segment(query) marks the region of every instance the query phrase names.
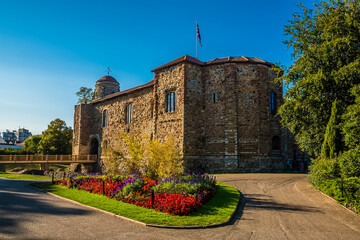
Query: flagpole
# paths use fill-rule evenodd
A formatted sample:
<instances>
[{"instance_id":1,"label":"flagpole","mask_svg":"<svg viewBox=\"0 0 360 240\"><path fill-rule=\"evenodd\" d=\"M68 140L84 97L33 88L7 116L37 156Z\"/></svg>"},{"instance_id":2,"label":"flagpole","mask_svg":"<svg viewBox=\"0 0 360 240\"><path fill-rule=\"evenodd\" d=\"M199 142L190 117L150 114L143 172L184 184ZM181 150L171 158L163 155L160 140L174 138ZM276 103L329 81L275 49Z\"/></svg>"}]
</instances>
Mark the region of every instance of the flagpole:
<instances>
[{"instance_id":1,"label":"flagpole","mask_svg":"<svg viewBox=\"0 0 360 240\"><path fill-rule=\"evenodd\" d=\"M196 35L195 33L196 39L196 59L198 59L198 42L197 37L198 39L197 34L197 24L198 26L197 21L196 19L196 29L195 27L196 31Z\"/></svg>"}]
</instances>

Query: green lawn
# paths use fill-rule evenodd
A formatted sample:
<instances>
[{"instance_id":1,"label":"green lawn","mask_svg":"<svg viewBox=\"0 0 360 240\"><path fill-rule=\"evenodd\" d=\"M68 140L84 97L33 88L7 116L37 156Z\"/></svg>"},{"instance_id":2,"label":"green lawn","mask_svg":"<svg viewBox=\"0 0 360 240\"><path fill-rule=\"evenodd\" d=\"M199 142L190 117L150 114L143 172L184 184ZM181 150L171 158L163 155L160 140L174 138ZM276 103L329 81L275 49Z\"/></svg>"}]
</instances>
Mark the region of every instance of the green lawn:
<instances>
[{"instance_id":1,"label":"green lawn","mask_svg":"<svg viewBox=\"0 0 360 240\"><path fill-rule=\"evenodd\" d=\"M6 171L9 171L15 168L20 167L24 169L40 169L40 164L6 164ZM55 171L60 168L64 169L68 167L68 165L54 164L49 164L49 169L53 169Z\"/></svg>"},{"instance_id":2,"label":"green lawn","mask_svg":"<svg viewBox=\"0 0 360 240\"><path fill-rule=\"evenodd\" d=\"M12 174L8 173L0 172L0 177L12 179L17 179L34 180L45 180L43 179L51 180L51 177L39 175L20 174Z\"/></svg>"},{"instance_id":3,"label":"green lawn","mask_svg":"<svg viewBox=\"0 0 360 240\"><path fill-rule=\"evenodd\" d=\"M235 211L240 198L240 193L234 188L225 184L218 183L219 187L215 196L197 211L192 213L190 216L175 216L165 213L159 212L129 204L100 195L89 193L88 192L75 189L69 189L66 187L49 183L33 183L32 185L52 193L78 202L87 205L97 208L119 215L139 221L149 224L165 225L172 226L204 226L212 224L218 224L227 221Z\"/></svg>"}]
</instances>

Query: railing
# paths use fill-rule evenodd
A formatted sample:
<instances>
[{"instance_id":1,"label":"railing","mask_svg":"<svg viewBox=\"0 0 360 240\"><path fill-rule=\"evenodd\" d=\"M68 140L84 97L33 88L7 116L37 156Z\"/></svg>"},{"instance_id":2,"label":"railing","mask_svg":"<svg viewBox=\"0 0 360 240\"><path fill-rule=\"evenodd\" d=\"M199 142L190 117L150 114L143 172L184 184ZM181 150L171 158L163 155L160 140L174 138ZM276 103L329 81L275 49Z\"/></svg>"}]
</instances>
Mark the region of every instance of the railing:
<instances>
[{"instance_id":1,"label":"railing","mask_svg":"<svg viewBox=\"0 0 360 240\"><path fill-rule=\"evenodd\" d=\"M62 163L66 164L75 163L96 163L97 159L97 155L0 155L0 164L28 164L57 163Z\"/></svg>"}]
</instances>

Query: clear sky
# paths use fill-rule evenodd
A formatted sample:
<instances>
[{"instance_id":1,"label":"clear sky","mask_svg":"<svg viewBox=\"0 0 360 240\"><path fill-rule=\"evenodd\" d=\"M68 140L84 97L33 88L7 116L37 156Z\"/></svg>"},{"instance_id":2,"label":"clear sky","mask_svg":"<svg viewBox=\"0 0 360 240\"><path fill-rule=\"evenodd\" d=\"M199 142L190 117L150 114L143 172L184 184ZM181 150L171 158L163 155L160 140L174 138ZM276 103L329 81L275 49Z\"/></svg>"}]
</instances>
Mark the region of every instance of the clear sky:
<instances>
[{"instance_id":1,"label":"clear sky","mask_svg":"<svg viewBox=\"0 0 360 240\"><path fill-rule=\"evenodd\" d=\"M292 18L292 14L300 9L296 6L300 0L265 0L247 1L243 0L231 1L222 0L194 1L177 1L171 0L157 1L83 0L42 1L32 0L0 0L0 131L7 129L14 130L24 126L34 134L38 134L45 130L50 122L56 118L64 120L69 126L73 126L74 106L77 102L76 92L83 86L94 88L96 81L105 74L108 66L112 69L111 75L119 81L121 91L147 82L153 79L152 69L186 54L195 56L196 20L198 20L203 47L199 49L199 60L206 61L221 57L238 56L257 57L261 59L290 66L291 62L290 52L282 42L286 39L283 32L284 26ZM306 7L312 7L312 2L317 1L301 0Z\"/></svg>"}]
</instances>

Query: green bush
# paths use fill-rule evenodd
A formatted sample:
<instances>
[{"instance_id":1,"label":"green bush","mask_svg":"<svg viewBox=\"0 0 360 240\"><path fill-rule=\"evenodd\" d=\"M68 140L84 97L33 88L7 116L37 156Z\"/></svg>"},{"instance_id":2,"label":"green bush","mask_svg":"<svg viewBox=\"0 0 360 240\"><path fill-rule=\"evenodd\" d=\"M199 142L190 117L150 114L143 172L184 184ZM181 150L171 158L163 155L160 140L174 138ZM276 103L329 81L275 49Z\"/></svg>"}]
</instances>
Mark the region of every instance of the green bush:
<instances>
[{"instance_id":1,"label":"green bush","mask_svg":"<svg viewBox=\"0 0 360 240\"><path fill-rule=\"evenodd\" d=\"M328 180L339 178L340 178L341 175L339 161L340 163L339 157L337 157L330 159L324 159L319 157L317 158L312 160L312 166L309 167L310 173L309 181L316 187L318 187L324 182Z\"/></svg>"},{"instance_id":2,"label":"green bush","mask_svg":"<svg viewBox=\"0 0 360 240\"><path fill-rule=\"evenodd\" d=\"M183 173L183 161L179 150L177 147L173 137L169 136L166 141L161 142L156 139L152 139L148 136L144 135L133 135L129 133L120 134L121 143L116 146L107 146L103 153L104 156L103 161L106 167L107 171L113 174L132 173L140 174L153 179L168 177L178 176Z\"/></svg>"},{"instance_id":3,"label":"green bush","mask_svg":"<svg viewBox=\"0 0 360 240\"><path fill-rule=\"evenodd\" d=\"M27 150L21 149L15 149L8 148L4 149L0 149L0 155L22 155L31 154L26 151Z\"/></svg>"},{"instance_id":4,"label":"green bush","mask_svg":"<svg viewBox=\"0 0 360 240\"><path fill-rule=\"evenodd\" d=\"M341 173L343 177L360 177L360 148L359 146L354 149L352 149L346 152L341 156L340 161L340 165Z\"/></svg>"},{"instance_id":5,"label":"green bush","mask_svg":"<svg viewBox=\"0 0 360 240\"><path fill-rule=\"evenodd\" d=\"M344 206L352 208L355 212L360 213L360 177L353 177L349 178L340 179L342 178L330 180L325 181L319 184L319 189L328 195L333 197L336 201L344 205Z\"/></svg>"}]
</instances>

